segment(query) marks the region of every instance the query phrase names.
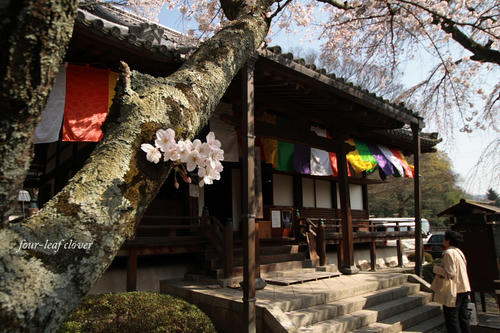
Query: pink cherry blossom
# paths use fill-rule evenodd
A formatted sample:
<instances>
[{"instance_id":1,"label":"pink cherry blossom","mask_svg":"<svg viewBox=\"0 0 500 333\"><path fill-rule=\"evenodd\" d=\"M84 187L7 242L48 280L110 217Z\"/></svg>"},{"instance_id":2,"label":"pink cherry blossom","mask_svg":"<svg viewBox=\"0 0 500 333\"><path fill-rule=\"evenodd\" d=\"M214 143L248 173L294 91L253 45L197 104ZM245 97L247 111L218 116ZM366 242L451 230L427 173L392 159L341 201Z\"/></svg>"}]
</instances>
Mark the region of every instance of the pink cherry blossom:
<instances>
[{"instance_id":1,"label":"pink cherry blossom","mask_svg":"<svg viewBox=\"0 0 500 333\"><path fill-rule=\"evenodd\" d=\"M161 157L161 153L158 149L158 148L153 146L150 144L143 144L142 143L141 148L145 153L146 151L146 156L147 160L156 164L158 163Z\"/></svg>"}]
</instances>

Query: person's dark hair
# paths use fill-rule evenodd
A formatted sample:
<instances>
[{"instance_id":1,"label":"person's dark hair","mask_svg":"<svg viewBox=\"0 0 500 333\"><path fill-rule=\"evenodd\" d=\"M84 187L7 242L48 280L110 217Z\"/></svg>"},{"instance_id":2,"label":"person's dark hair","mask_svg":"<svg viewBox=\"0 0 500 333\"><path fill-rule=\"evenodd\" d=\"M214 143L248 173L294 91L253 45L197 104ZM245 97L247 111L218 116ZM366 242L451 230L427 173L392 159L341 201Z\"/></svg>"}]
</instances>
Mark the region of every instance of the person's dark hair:
<instances>
[{"instance_id":1,"label":"person's dark hair","mask_svg":"<svg viewBox=\"0 0 500 333\"><path fill-rule=\"evenodd\" d=\"M446 231L445 234L444 238L448 241L449 241L450 245L456 247L460 246L463 242L463 237L461 233L454 231Z\"/></svg>"}]
</instances>

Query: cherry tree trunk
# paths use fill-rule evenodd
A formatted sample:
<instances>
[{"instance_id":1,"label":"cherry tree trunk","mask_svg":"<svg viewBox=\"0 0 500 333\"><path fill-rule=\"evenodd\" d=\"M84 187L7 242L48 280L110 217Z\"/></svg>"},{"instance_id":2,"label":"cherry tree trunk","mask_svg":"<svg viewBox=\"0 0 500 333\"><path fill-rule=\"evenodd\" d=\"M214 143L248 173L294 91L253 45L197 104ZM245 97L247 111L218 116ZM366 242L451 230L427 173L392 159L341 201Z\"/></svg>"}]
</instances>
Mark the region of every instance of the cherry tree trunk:
<instances>
[{"instance_id":1,"label":"cherry tree trunk","mask_svg":"<svg viewBox=\"0 0 500 333\"><path fill-rule=\"evenodd\" d=\"M4 224L15 206L18 192L26 176L32 159L34 130L45 104L52 84L65 54L67 45L72 34L78 0L19 1L15 0L0 1L0 76L1 80L0 93L0 227Z\"/></svg>"},{"instance_id":2,"label":"cherry tree trunk","mask_svg":"<svg viewBox=\"0 0 500 333\"><path fill-rule=\"evenodd\" d=\"M263 7L243 11L226 27L201 45L177 72L166 78L158 78L132 71L123 63L115 99L106 124L104 137L85 165L54 198L49 201L38 214L19 224L8 225L0 231L0 331L8 332L23 331L54 331L74 308L109 265L125 240L133 236L136 224L170 172L170 166L164 163L154 164L147 161L139 146L145 142L151 142L156 131L161 128L173 128L183 138L192 138L208 119L234 77L263 41L269 28ZM56 243L62 240L92 244L89 250L61 249L56 253L41 246L35 249L20 249L20 242L34 244ZM18 129L27 138L31 134Z\"/></svg>"}]
</instances>

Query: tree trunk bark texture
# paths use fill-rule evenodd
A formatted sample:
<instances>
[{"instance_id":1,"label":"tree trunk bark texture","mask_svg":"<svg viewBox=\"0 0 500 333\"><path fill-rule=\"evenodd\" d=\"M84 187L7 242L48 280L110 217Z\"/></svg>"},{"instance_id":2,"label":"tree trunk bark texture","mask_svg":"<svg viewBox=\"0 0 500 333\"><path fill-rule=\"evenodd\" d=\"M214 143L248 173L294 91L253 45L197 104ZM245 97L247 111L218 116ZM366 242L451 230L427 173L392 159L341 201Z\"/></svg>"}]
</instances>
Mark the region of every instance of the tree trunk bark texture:
<instances>
[{"instance_id":1,"label":"tree trunk bark texture","mask_svg":"<svg viewBox=\"0 0 500 333\"><path fill-rule=\"evenodd\" d=\"M178 71L167 78L158 78L132 71L124 63L114 102L104 129L105 136L85 165L69 182L38 214L19 224L12 224L0 231L0 331L52 332L57 328L106 269L125 240L134 236L136 224L170 172L170 165L163 162L156 164L148 162L140 148L141 143L151 143L158 128L173 128L180 138L192 138L206 122L234 77L263 41L268 31L269 21L264 17L264 7L243 12L212 38L203 43ZM89 250L61 249L57 252L43 247L45 243L69 242L93 243ZM41 244L36 249L20 249L21 244Z\"/></svg>"},{"instance_id":2,"label":"tree trunk bark texture","mask_svg":"<svg viewBox=\"0 0 500 333\"><path fill-rule=\"evenodd\" d=\"M14 0L0 2L0 78L2 78L0 90L0 227L4 224L15 206L18 192L21 188L31 163L33 152L34 129L39 120L55 76L65 55L66 49L72 34L77 7L77 0L22 1Z\"/></svg>"}]
</instances>

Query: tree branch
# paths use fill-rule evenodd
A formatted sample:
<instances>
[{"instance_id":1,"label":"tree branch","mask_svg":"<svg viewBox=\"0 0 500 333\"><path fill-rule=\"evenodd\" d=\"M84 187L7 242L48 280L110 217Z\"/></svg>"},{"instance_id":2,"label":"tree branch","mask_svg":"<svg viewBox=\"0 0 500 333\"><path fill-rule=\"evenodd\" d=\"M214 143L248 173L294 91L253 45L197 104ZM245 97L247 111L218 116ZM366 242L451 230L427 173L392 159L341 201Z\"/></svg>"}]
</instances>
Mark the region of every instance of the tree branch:
<instances>
[{"instance_id":1,"label":"tree branch","mask_svg":"<svg viewBox=\"0 0 500 333\"><path fill-rule=\"evenodd\" d=\"M343 2L342 2L338 0L317 0L318 2L322 2L333 6L339 9L346 10L350 10L355 9L361 7L361 5L359 6L353 6L348 4L347 1Z\"/></svg>"},{"instance_id":2,"label":"tree branch","mask_svg":"<svg viewBox=\"0 0 500 333\"><path fill-rule=\"evenodd\" d=\"M472 60L483 62L490 62L495 64L500 65L500 52L491 48L487 46L484 46L476 42L471 38L466 35L455 25L449 20L443 19L441 23L441 26L444 31L451 34L453 39L457 42L463 47L473 53Z\"/></svg>"}]
</instances>

